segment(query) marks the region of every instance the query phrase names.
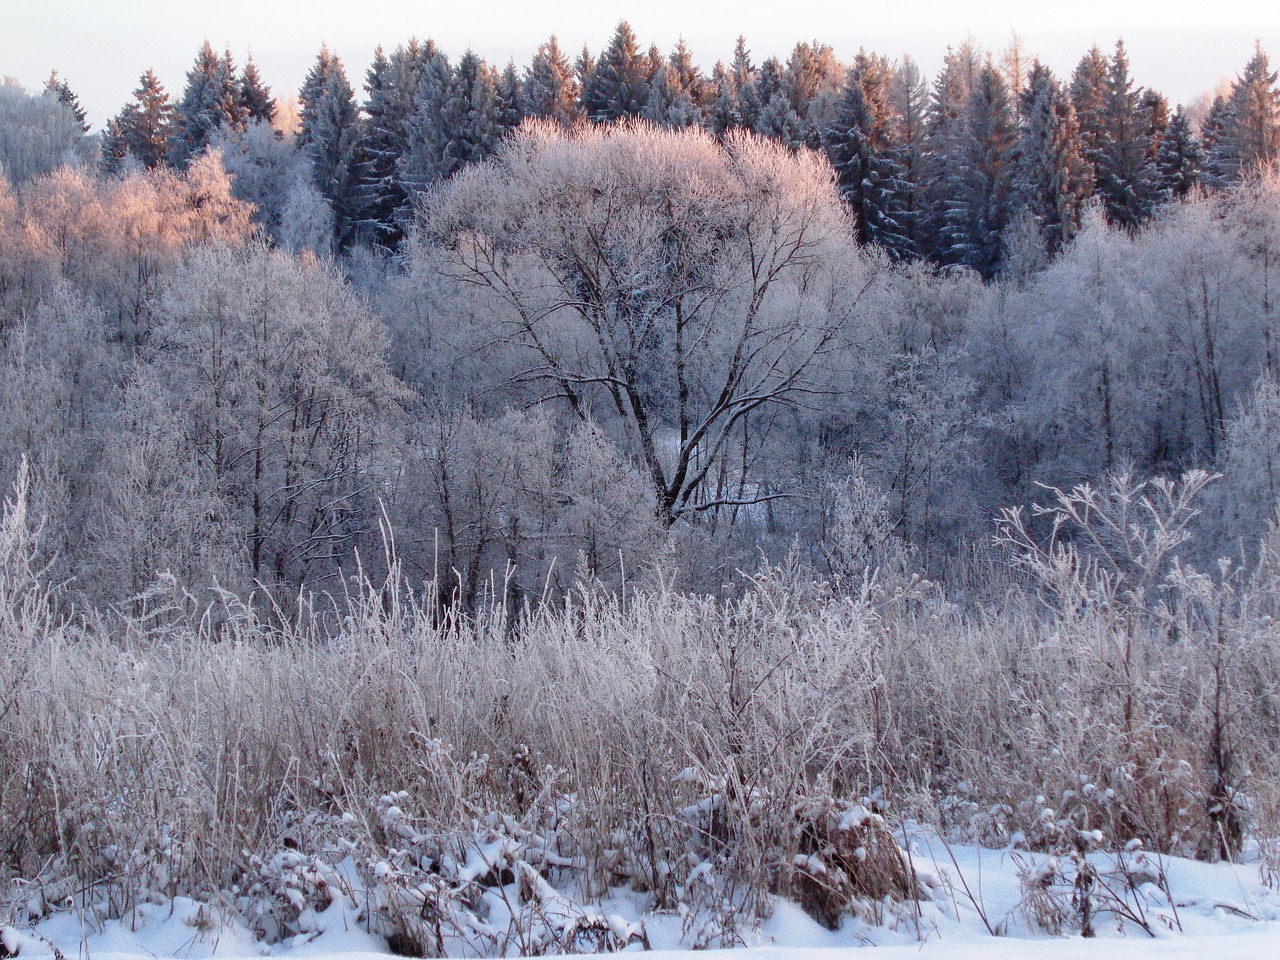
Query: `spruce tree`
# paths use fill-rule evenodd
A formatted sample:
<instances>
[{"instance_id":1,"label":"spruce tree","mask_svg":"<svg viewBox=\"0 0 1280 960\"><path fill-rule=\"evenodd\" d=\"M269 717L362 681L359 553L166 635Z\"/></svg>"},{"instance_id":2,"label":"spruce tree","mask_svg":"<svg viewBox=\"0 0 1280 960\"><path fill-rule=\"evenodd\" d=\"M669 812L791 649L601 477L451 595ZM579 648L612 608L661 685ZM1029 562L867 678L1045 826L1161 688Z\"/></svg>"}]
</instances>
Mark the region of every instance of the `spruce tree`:
<instances>
[{"instance_id":1,"label":"spruce tree","mask_svg":"<svg viewBox=\"0 0 1280 960\"><path fill-rule=\"evenodd\" d=\"M125 105L120 114L108 122L103 148L103 163L108 172L114 172L126 158L131 157L148 170L163 165L171 152L175 111L168 95L152 70L148 69L140 76L138 88L133 93L134 102Z\"/></svg>"},{"instance_id":2,"label":"spruce tree","mask_svg":"<svg viewBox=\"0 0 1280 960\"><path fill-rule=\"evenodd\" d=\"M1014 206L1030 214L1038 227L1045 250L1056 253L1080 227L1084 204L1092 189L1093 173L1084 157L1073 105L1066 91L1056 80L1049 69L1037 61L1030 70L1021 100L1023 121L1019 131L1014 171Z\"/></svg>"},{"instance_id":3,"label":"spruce tree","mask_svg":"<svg viewBox=\"0 0 1280 960\"><path fill-rule=\"evenodd\" d=\"M640 52L634 32L625 20L620 22L609 45L601 55L589 77L583 83L582 102L584 114L593 122L608 122L640 116L649 98L650 58Z\"/></svg>"},{"instance_id":4,"label":"spruce tree","mask_svg":"<svg viewBox=\"0 0 1280 960\"><path fill-rule=\"evenodd\" d=\"M1205 167L1205 155L1188 117L1180 105L1171 118L1162 138L1157 158L1157 173L1160 202L1168 202L1185 198L1202 179Z\"/></svg>"},{"instance_id":5,"label":"spruce tree","mask_svg":"<svg viewBox=\"0 0 1280 960\"><path fill-rule=\"evenodd\" d=\"M1113 223L1130 228L1141 224L1152 213L1158 189L1149 123L1143 109L1143 91L1135 88L1129 75L1128 62L1123 42L1118 41L1108 70L1104 101L1102 134L1096 161L1097 190L1109 220Z\"/></svg>"},{"instance_id":6,"label":"spruce tree","mask_svg":"<svg viewBox=\"0 0 1280 960\"><path fill-rule=\"evenodd\" d=\"M571 126L579 116L578 102L580 93L580 87L572 65L560 47L556 36L552 35L549 40L538 47L524 78L524 97L527 110L531 115L552 120L566 127Z\"/></svg>"},{"instance_id":7,"label":"spruce tree","mask_svg":"<svg viewBox=\"0 0 1280 960\"><path fill-rule=\"evenodd\" d=\"M886 59L864 53L859 54L824 137L826 151L836 172L838 186L855 217L855 230L860 243L881 245L896 259L908 259L912 254L904 196L907 192L903 179L903 164L895 134L896 121L892 106L893 73Z\"/></svg>"},{"instance_id":8,"label":"spruce tree","mask_svg":"<svg viewBox=\"0 0 1280 960\"><path fill-rule=\"evenodd\" d=\"M446 55L429 39L422 53L422 61L414 97L414 109L408 124L408 146L397 167L397 175L405 201L395 217L400 223L408 223L412 218L413 197L444 177L446 139L442 115L453 75L453 70Z\"/></svg>"},{"instance_id":9,"label":"spruce tree","mask_svg":"<svg viewBox=\"0 0 1280 960\"><path fill-rule=\"evenodd\" d=\"M175 128L169 159L174 166L185 167L206 147L214 132L227 126L234 128L243 126L245 114L240 100L239 87L229 52L221 56L215 53L207 39L198 54L192 69L188 72L184 92L175 109Z\"/></svg>"},{"instance_id":10,"label":"spruce tree","mask_svg":"<svg viewBox=\"0 0 1280 960\"><path fill-rule=\"evenodd\" d=\"M958 133L947 168L947 197L943 211L939 237L941 263L969 266L987 279L998 273L1001 260L1003 233L1011 218L1015 132L1012 106L1004 79L989 60L978 72L965 111L958 119Z\"/></svg>"},{"instance_id":11,"label":"spruce tree","mask_svg":"<svg viewBox=\"0 0 1280 960\"><path fill-rule=\"evenodd\" d=\"M1075 69L1070 85L1071 101L1080 127L1082 146L1085 158L1096 172L1098 167L1105 127L1105 115L1109 67L1108 59L1095 44L1084 56Z\"/></svg>"},{"instance_id":12,"label":"spruce tree","mask_svg":"<svg viewBox=\"0 0 1280 960\"><path fill-rule=\"evenodd\" d=\"M1234 182L1280 159L1280 91L1277 87L1277 72L1271 70L1267 56L1259 43L1244 71L1235 81L1226 104L1223 126L1212 150L1212 165L1216 175L1222 182Z\"/></svg>"},{"instance_id":13,"label":"spruce tree","mask_svg":"<svg viewBox=\"0 0 1280 960\"><path fill-rule=\"evenodd\" d=\"M300 91L300 128L296 143L310 161L313 183L332 208L337 241L340 248L351 242L353 228L359 220L359 193L353 169L357 134L357 112L353 92L340 59L324 45L321 50Z\"/></svg>"},{"instance_id":14,"label":"spruce tree","mask_svg":"<svg viewBox=\"0 0 1280 960\"><path fill-rule=\"evenodd\" d=\"M500 108L499 113L499 125L504 135L518 127L529 114L528 104L524 96L523 85L514 60L510 60L497 79L497 91Z\"/></svg>"},{"instance_id":15,"label":"spruce tree","mask_svg":"<svg viewBox=\"0 0 1280 960\"><path fill-rule=\"evenodd\" d=\"M73 92L68 83L64 78L59 77L58 72L53 70L46 82L44 89L45 95L54 97L68 108L75 117L84 133L88 133L90 128L87 122L87 115L81 104L77 95Z\"/></svg>"},{"instance_id":16,"label":"spruce tree","mask_svg":"<svg viewBox=\"0 0 1280 960\"><path fill-rule=\"evenodd\" d=\"M270 124L275 118L276 105L270 89L263 81L253 58L249 55L239 78L239 94L241 106L246 122L261 122Z\"/></svg>"},{"instance_id":17,"label":"spruce tree","mask_svg":"<svg viewBox=\"0 0 1280 960\"><path fill-rule=\"evenodd\" d=\"M484 160L495 153L502 137L502 110L495 73L484 60L469 48L460 60L447 88L440 115L443 150L440 177L447 178L468 164Z\"/></svg>"}]
</instances>

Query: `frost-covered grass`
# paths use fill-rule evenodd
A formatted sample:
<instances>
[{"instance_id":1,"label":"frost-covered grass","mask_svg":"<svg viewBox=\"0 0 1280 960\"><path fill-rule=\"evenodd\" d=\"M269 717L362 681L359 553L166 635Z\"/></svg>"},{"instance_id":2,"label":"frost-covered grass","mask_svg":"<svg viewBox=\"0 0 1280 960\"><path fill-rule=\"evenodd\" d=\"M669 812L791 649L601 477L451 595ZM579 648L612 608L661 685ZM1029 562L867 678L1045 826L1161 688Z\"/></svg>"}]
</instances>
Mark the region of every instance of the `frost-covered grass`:
<instances>
[{"instance_id":1,"label":"frost-covered grass","mask_svg":"<svg viewBox=\"0 0 1280 960\"><path fill-rule=\"evenodd\" d=\"M226 601L191 614L180 591L151 594L143 615L62 616L33 562L34 527L19 489L0 525L0 799L7 923L76 923L93 933L152 925L161 907L181 916L198 943L225 929L233 943L291 944L352 928L408 954L528 955L655 945L696 947L750 944L802 917L842 937L936 939L955 924L968 933L1069 934L1120 926L1134 937L1194 930L1184 917L1273 918L1278 876L1276 575L1272 552L1245 574L1208 579L1177 565L1181 488L1118 485L1083 506L1065 494L1056 510L1079 512L1080 537L1043 544L1009 521L1025 570L998 609L962 608L905 572L823 580L799 561L757 574L733 601L660 590L621 598L584 585L564 603L508 618L501 605L464 620L419 603L398 582L358 585L334 612L304 602L295 616ZM1209 875L1187 857L1216 860L1225 854L1250 863ZM998 849L994 875L967 860L984 846ZM1224 875L1243 892L1224 894L1201 880ZM1097 525L1128 510L1132 523Z\"/></svg>"}]
</instances>

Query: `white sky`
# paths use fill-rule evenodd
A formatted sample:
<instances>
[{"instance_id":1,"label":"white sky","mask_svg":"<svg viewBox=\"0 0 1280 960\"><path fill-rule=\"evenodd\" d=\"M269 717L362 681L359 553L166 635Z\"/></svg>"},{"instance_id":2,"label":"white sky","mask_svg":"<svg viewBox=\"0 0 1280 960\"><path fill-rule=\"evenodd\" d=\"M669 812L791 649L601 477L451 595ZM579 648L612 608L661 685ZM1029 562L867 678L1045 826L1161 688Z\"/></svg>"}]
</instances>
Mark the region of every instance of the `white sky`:
<instances>
[{"instance_id":1,"label":"white sky","mask_svg":"<svg viewBox=\"0 0 1280 960\"><path fill-rule=\"evenodd\" d=\"M784 59L797 40L818 38L846 61L862 46L893 57L908 52L932 78L948 45L970 36L994 53L1006 48L1015 29L1027 49L1065 77L1093 42L1108 52L1123 35L1136 83L1162 91L1173 102L1186 102L1240 71L1260 39L1276 66L1280 63L1280 0L1205 0L1199 3L1144 0L1067 0L1055 5L1040 0L837 2L782 0L728 4L673 0L640 0L626 4L577 0L451 0L288 0L0 0L0 74L16 77L29 90L39 89L55 67L81 97L95 128L120 109L149 65L175 97L205 37L219 49L229 47L239 65L250 51L276 94L296 91L322 41L338 52L360 97L364 73L379 42L389 50L413 36L433 37L454 60L469 46L493 62L527 64L536 46L554 32L572 56L586 42L597 53L607 42L620 18L629 20L643 45L655 41L665 53L683 35L703 69L730 57L737 34L744 34L757 64L772 54Z\"/></svg>"}]
</instances>

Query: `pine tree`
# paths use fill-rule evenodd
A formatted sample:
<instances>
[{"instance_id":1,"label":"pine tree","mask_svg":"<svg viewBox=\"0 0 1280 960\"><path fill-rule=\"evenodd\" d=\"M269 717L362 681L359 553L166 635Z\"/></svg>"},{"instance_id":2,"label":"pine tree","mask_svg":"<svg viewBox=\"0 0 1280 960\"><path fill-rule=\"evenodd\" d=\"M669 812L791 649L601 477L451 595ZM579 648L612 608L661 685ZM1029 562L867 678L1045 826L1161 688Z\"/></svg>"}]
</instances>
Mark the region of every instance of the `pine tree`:
<instances>
[{"instance_id":1,"label":"pine tree","mask_svg":"<svg viewBox=\"0 0 1280 960\"><path fill-rule=\"evenodd\" d=\"M1170 120L1162 138L1157 159L1157 171L1160 201L1167 202L1185 198L1202 179L1205 167L1205 155L1188 117L1180 105Z\"/></svg>"},{"instance_id":2,"label":"pine tree","mask_svg":"<svg viewBox=\"0 0 1280 960\"><path fill-rule=\"evenodd\" d=\"M126 104L119 115L108 122L103 148L103 166L109 172L115 172L126 158L131 157L148 170L163 165L171 151L175 111L168 95L152 70L149 69L140 76L139 86L133 93L135 102Z\"/></svg>"},{"instance_id":3,"label":"pine tree","mask_svg":"<svg viewBox=\"0 0 1280 960\"><path fill-rule=\"evenodd\" d=\"M249 55L239 78L239 90L240 102L246 122L261 122L270 124L275 118L276 105L270 89L262 80L253 58Z\"/></svg>"},{"instance_id":4,"label":"pine tree","mask_svg":"<svg viewBox=\"0 0 1280 960\"><path fill-rule=\"evenodd\" d=\"M69 108L79 124L84 133L88 133L90 128L87 122L87 115L80 102L78 96L74 93L65 79L60 77L55 69L46 82L44 89L45 95L52 96Z\"/></svg>"},{"instance_id":5,"label":"pine tree","mask_svg":"<svg viewBox=\"0 0 1280 960\"><path fill-rule=\"evenodd\" d=\"M310 162L313 183L332 207L338 244L340 248L350 243L352 230L359 219L359 193L353 169L357 132L357 111L353 92L340 59L326 47L322 47L300 90L300 129L296 142Z\"/></svg>"},{"instance_id":6,"label":"pine tree","mask_svg":"<svg viewBox=\"0 0 1280 960\"><path fill-rule=\"evenodd\" d=\"M634 32L626 21L621 20L609 45L601 55L589 77L583 84L582 103L584 114L593 122L608 122L640 116L649 98L650 58L640 52Z\"/></svg>"},{"instance_id":7,"label":"pine tree","mask_svg":"<svg viewBox=\"0 0 1280 960\"><path fill-rule=\"evenodd\" d=\"M175 130L170 152L170 161L174 166L185 167L205 148L214 132L226 126L234 128L242 126L245 115L240 99L237 79L229 52L219 57L206 39L188 75L183 94L175 109Z\"/></svg>"},{"instance_id":8,"label":"pine tree","mask_svg":"<svg viewBox=\"0 0 1280 960\"><path fill-rule=\"evenodd\" d=\"M1244 71L1233 84L1231 93L1225 104L1222 127L1211 151L1213 171L1220 182L1234 182L1280 159L1280 91L1277 87L1277 72L1270 70L1269 60L1259 43Z\"/></svg>"}]
</instances>

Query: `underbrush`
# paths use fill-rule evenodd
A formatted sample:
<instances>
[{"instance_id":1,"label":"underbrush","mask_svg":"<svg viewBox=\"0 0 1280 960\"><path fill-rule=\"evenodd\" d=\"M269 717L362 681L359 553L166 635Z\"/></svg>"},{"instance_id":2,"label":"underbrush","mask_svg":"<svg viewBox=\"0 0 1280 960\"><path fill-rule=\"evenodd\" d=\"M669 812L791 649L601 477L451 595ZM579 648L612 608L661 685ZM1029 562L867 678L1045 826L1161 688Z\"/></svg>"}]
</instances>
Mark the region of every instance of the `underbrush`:
<instances>
[{"instance_id":1,"label":"underbrush","mask_svg":"<svg viewBox=\"0 0 1280 960\"><path fill-rule=\"evenodd\" d=\"M1280 660L1275 632L1277 570L1274 537L1255 566L1204 577L1177 560L1192 489L1118 483L1109 493L1060 494L1038 539L1011 513L1005 530L1021 566L1000 609L963 609L900 568L823 578L798 560L760 572L732 602L661 591L622 599L584 584L561 606L530 609L512 623L500 605L471 618L441 616L392 579L355 588L336 619L306 605L290 619L228 597L193 616L178 589L154 591L139 615L55 616L54 594L34 566L36 534L20 485L0 524L0 858L8 922L25 924L67 908L97 920L134 917L141 906L183 896L224 906L269 943L312 934L337 901L402 954L539 954L609 950L645 940L645 931L592 907L619 885L648 896L650 910L680 915L691 946L734 945L785 896L832 929L846 918L911 920L911 902L931 895L899 826L907 818L932 822L947 836L1060 855L1053 870L1027 874L1028 910L1051 932L1089 924L1069 911L1073 890L1095 905L1108 880L1087 874L1091 849L1234 858L1252 841L1275 873ZM1129 514L1102 530L1096 523L1120 510Z\"/></svg>"}]
</instances>

